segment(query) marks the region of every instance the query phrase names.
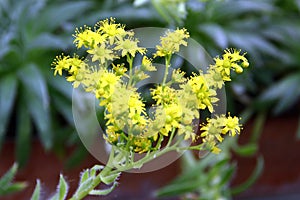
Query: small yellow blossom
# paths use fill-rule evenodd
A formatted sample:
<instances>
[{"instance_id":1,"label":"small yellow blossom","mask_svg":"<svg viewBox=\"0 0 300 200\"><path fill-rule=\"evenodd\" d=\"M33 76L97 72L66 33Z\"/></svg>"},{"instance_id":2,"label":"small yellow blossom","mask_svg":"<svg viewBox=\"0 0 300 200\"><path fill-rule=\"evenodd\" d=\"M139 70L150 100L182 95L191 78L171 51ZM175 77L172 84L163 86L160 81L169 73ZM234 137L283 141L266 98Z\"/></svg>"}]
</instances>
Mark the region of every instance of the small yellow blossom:
<instances>
[{"instance_id":1,"label":"small yellow blossom","mask_svg":"<svg viewBox=\"0 0 300 200\"><path fill-rule=\"evenodd\" d=\"M156 105L163 105L173 103L175 103L177 98L176 90L175 89L168 86L166 86L164 87L160 85L155 88L156 89L151 89L152 98L156 101Z\"/></svg>"},{"instance_id":2,"label":"small yellow blossom","mask_svg":"<svg viewBox=\"0 0 300 200\"><path fill-rule=\"evenodd\" d=\"M169 132L172 131L172 130L180 127L180 123L182 115L182 110L180 105L176 104L171 104L169 105L168 105L163 108L165 113L165 117L164 128L163 127L160 131L164 136L168 136Z\"/></svg>"},{"instance_id":3,"label":"small yellow blossom","mask_svg":"<svg viewBox=\"0 0 300 200\"><path fill-rule=\"evenodd\" d=\"M217 94L215 90L211 89L207 83L204 76L200 74L201 75L195 75L188 80L187 84L191 87L193 92L194 92L197 97L198 102L197 100L198 107L199 109L203 109L208 108L211 113L213 112L213 103L217 102L218 100L216 97Z\"/></svg>"},{"instance_id":4,"label":"small yellow blossom","mask_svg":"<svg viewBox=\"0 0 300 200\"><path fill-rule=\"evenodd\" d=\"M150 151L152 147L152 141L150 139L143 137L135 137L130 139L133 139L134 147L134 151L137 153L142 153Z\"/></svg>"},{"instance_id":5,"label":"small yellow blossom","mask_svg":"<svg viewBox=\"0 0 300 200\"><path fill-rule=\"evenodd\" d=\"M138 42L140 42L136 39L130 38L124 38L126 39L122 39L116 42L116 48L115 46L114 50L121 51L121 56L123 57L128 54L130 54L133 58L138 51L140 54L144 54L146 50L145 48L138 47Z\"/></svg>"},{"instance_id":6,"label":"small yellow blossom","mask_svg":"<svg viewBox=\"0 0 300 200\"><path fill-rule=\"evenodd\" d=\"M106 141L111 144L116 144L119 140L120 134L118 133L116 133L120 130L114 126L110 125L108 126L107 126L106 130L106 134L104 135L103 136Z\"/></svg>"},{"instance_id":7,"label":"small yellow blossom","mask_svg":"<svg viewBox=\"0 0 300 200\"><path fill-rule=\"evenodd\" d=\"M95 94L97 99L102 99L102 101L100 101L100 106L104 105L108 103L107 100L109 100L113 94L115 90L115 86L119 83L120 77L115 74L104 69L103 69L101 73L100 72L101 78L100 76L99 81L97 84ZM107 101L104 101L105 100Z\"/></svg>"},{"instance_id":8,"label":"small yellow blossom","mask_svg":"<svg viewBox=\"0 0 300 200\"><path fill-rule=\"evenodd\" d=\"M227 49L223 55L222 58L217 57L213 60L215 60L215 64L210 66L213 70L221 75L224 81L229 81L231 80L230 75L230 71L232 68L235 72L239 73L242 73L244 68L249 66L248 60L245 58L245 54L240 54L241 51L239 50L231 49Z\"/></svg>"},{"instance_id":9,"label":"small yellow blossom","mask_svg":"<svg viewBox=\"0 0 300 200\"><path fill-rule=\"evenodd\" d=\"M56 56L55 60L53 61L52 66L54 66L54 68L52 68L56 71L54 71L54 75L58 74L57 73L61 76L62 76L62 71L64 70L68 70L70 67L69 56L59 55L61 56Z\"/></svg>"},{"instance_id":10,"label":"small yellow blossom","mask_svg":"<svg viewBox=\"0 0 300 200\"><path fill-rule=\"evenodd\" d=\"M111 61L117 58L117 56L113 54L113 51L111 49L107 48L105 44L103 43L93 49L88 50L87 52L92 55L92 62L99 61L101 65L102 64L106 63L107 61Z\"/></svg>"},{"instance_id":11,"label":"small yellow blossom","mask_svg":"<svg viewBox=\"0 0 300 200\"><path fill-rule=\"evenodd\" d=\"M95 27L98 28L98 32L104 35L108 40L110 45L114 44L115 42L116 41L121 39L125 37L126 36L133 36L133 32L127 31L125 31L125 26L120 24L115 23L115 19L113 18L109 18L111 19L106 19L98 22Z\"/></svg>"},{"instance_id":12,"label":"small yellow blossom","mask_svg":"<svg viewBox=\"0 0 300 200\"><path fill-rule=\"evenodd\" d=\"M127 73L127 69L124 64L125 63L114 65L116 64L112 63L113 69L115 72L117 76L121 76L125 75L126 71Z\"/></svg>"},{"instance_id":13,"label":"small yellow blossom","mask_svg":"<svg viewBox=\"0 0 300 200\"><path fill-rule=\"evenodd\" d=\"M156 67L154 65L153 67L152 60L147 57L148 56L143 56L142 62L141 64L141 68L142 70L151 71L156 71Z\"/></svg>"},{"instance_id":14,"label":"small yellow blossom","mask_svg":"<svg viewBox=\"0 0 300 200\"><path fill-rule=\"evenodd\" d=\"M90 27L84 26L84 28L81 27L80 29L77 28L74 35L73 36L75 37L74 42L75 43L77 48L81 48L83 46L87 48L94 48L105 41L105 37L102 35L96 32L92 31Z\"/></svg>"},{"instance_id":15,"label":"small yellow blossom","mask_svg":"<svg viewBox=\"0 0 300 200\"><path fill-rule=\"evenodd\" d=\"M231 136L235 136L235 134L239 134L241 129L240 130L240 126L238 118L229 116L227 118L225 115L221 115L214 118L207 119L207 124L203 125L200 129L202 132L200 136L203 138L203 142L207 144L211 149L213 151L219 151L217 147L216 148L217 142L222 142L224 139L222 135L227 134Z\"/></svg>"},{"instance_id":16,"label":"small yellow blossom","mask_svg":"<svg viewBox=\"0 0 300 200\"><path fill-rule=\"evenodd\" d=\"M235 136L235 135L240 133L241 130L240 126L241 126L239 123L239 118L235 116L233 117L229 116L226 120L225 126L222 131L223 134L227 134L227 133L231 136Z\"/></svg>"},{"instance_id":17,"label":"small yellow blossom","mask_svg":"<svg viewBox=\"0 0 300 200\"><path fill-rule=\"evenodd\" d=\"M178 28L174 31L167 31L165 35L166 36L161 37L160 40L160 45L157 45L156 48L157 50L155 54L154 53L154 57L162 57L170 55L174 53L179 52L180 45L187 46L187 41L185 40L189 38L189 34L186 29L178 29Z\"/></svg>"}]
</instances>

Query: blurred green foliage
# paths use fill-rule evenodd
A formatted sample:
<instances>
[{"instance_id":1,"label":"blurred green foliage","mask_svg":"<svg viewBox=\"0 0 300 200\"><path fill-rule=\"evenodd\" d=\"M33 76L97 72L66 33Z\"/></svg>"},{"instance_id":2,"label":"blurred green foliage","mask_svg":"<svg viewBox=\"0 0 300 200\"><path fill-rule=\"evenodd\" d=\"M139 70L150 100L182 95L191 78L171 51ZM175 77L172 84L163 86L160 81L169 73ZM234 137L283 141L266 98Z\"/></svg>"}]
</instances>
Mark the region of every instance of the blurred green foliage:
<instances>
[{"instance_id":1,"label":"blurred green foliage","mask_svg":"<svg viewBox=\"0 0 300 200\"><path fill-rule=\"evenodd\" d=\"M37 133L43 145L47 151L55 146L57 151L61 150L65 141L71 135L72 131L67 124L73 125L70 99L72 94L71 86L66 84L62 79L53 77L50 65L54 55L60 51L66 51L72 42L66 33L70 33L73 28L70 24L75 23L76 18L92 6L91 2L52 1L52 2L28 0L26 1L7 1L3 0L0 5L0 13L1 17L0 26L0 43L2 47L0 51L0 60L1 64L0 71L0 148L6 132L9 136L15 134L16 148L16 156L18 161L22 166L26 161L30 152L31 138L33 133Z\"/></svg>"}]
</instances>

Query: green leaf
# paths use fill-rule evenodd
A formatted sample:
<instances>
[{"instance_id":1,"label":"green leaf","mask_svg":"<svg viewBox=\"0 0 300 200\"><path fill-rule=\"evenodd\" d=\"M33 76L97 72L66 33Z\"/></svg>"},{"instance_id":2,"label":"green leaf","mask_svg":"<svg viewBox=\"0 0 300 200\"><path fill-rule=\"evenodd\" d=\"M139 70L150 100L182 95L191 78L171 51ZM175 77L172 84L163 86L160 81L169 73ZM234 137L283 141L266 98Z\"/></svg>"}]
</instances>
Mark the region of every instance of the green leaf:
<instances>
[{"instance_id":1,"label":"green leaf","mask_svg":"<svg viewBox=\"0 0 300 200\"><path fill-rule=\"evenodd\" d=\"M105 167L102 165L95 165L91 168L90 172L90 176L96 176L96 172L97 172L103 169Z\"/></svg>"},{"instance_id":2,"label":"green leaf","mask_svg":"<svg viewBox=\"0 0 300 200\"><path fill-rule=\"evenodd\" d=\"M60 174L60 179L59 184L57 189L58 191L57 190L58 196L58 200L64 200L66 198L68 191L69 187L63 176L63 175Z\"/></svg>"},{"instance_id":3,"label":"green leaf","mask_svg":"<svg viewBox=\"0 0 300 200\"><path fill-rule=\"evenodd\" d=\"M101 190L92 190L88 193L91 195L100 195L98 196L102 195L106 195L113 191L118 184L117 182L114 182L112 186L110 188Z\"/></svg>"},{"instance_id":4,"label":"green leaf","mask_svg":"<svg viewBox=\"0 0 300 200\"><path fill-rule=\"evenodd\" d=\"M72 99L72 90L73 92L72 84L71 84L64 79L66 78L59 76L51 76L46 78L48 78L48 80L49 84L68 99Z\"/></svg>"},{"instance_id":5,"label":"green leaf","mask_svg":"<svg viewBox=\"0 0 300 200\"><path fill-rule=\"evenodd\" d=\"M210 23L206 23L208 24L200 24L199 28L197 29L202 32L203 32L209 37L214 40L214 41L220 48L224 49L228 47L228 42L227 38L226 33L221 26L220 26L216 24Z\"/></svg>"},{"instance_id":6,"label":"green leaf","mask_svg":"<svg viewBox=\"0 0 300 200\"><path fill-rule=\"evenodd\" d=\"M276 8L269 3L258 0L242 0L244 1L239 1L231 2L227 3L226 1L222 2L217 1L213 1L212 4L214 4L214 8L213 17L220 20L224 21L224 19L228 19L234 18L247 13L268 13L276 10Z\"/></svg>"},{"instance_id":7,"label":"green leaf","mask_svg":"<svg viewBox=\"0 0 300 200\"><path fill-rule=\"evenodd\" d=\"M25 67L21 69L18 71L18 75L20 78L23 84L28 92L32 92L35 96L37 98L41 101L44 108L48 110L49 104L49 96L47 87L45 79L43 75L35 64L30 64Z\"/></svg>"},{"instance_id":8,"label":"green leaf","mask_svg":"<svg viewBox=\"0 0 300 200\"><path fill-rule=\"evenodd\" d=\"M74 195L73 194L73 198L77 199L77 198L80 193L89 192L92 188L92 184L94 180L94 177L90 177L83 182L79 184L79 186L76 191Z\"/></svg>"},{"instance_id":9,"label":"green leaf","mask_svg":"<svg viewBox=\"0 0 300 200\"><path fill-rule=\"evenodd\" d=\"M190 181L188 182L184 182L173 184L168 185L164 187L163 188L156 192L155 196L160 197L165 197L176 196L184 194L195 190L201 185L201 181L197 179L190 179Z\"/></svg>"},{"instance_id":10,"label":"green leaf","mask_svg":"<svg viewBox=\"0 0 300 200\"><path fill-rule=\"evenodd\" d=\"M291 107L297 100L300 95L300 87L299 89L300 81L300 73L295 73L297 74L292 74L288 76L287 76L280 81L275 84L272 85L259 97L261 101L279 100L278 101L277 106L276 106L273 111L276 115L287 109Z\"/></svg>"},{"instance_id":11,"label":"green leaf","mask_svg":"<svg viewBox=\"0 0 300 200\"><path fill-rule=\"evenodd\" d=\"M59 38L58 36L48 33L43 33L35 37L33 41L31 41L28 47L28 49L35 49L33 50L40 49L56 49L54 50L61 49L65 49L68 47L68 43L65 40L65 39L60 36Z\"/></svg>"},{"instance_id":12,"label":"green leaf","mask_svg":"<svg viewBox=\"0 0 300 200\"><path fill-rule=\"evenodd\" d=\"M250 177L243 183L242 184L231 189L231 194L234 195L238 194L244 191L253 185L255 182L260 176L263 171L264 165L264 160L262 156L261 156L257 158L257 163L255 168Z\"/></svg>"},{"instance_id":13,"label":"green leaf","mask_svg":"<svg viewBox=\"0 0 300 200\"><path fill-rule=\"evenodd\" d=\"M18 75L19 75L24 87L25 87L26 94L20 98L24 98L25 106L27 106L35 124L38 130L38 133L45 149L47 150L51 148L53 144L53 136L51 128L51 120L49 110L49 99L48 92L44 78L36 66L32 64L23 69L19 71Z\"/></svg>"},{"instance_id":14,"label":"green leaf","mask_svg":"<svg viewBox=\"0 0 300 200\"><path fill-rule=\"evenodd\" d=\"M11 194L19 191L24 189L27 185L25 182L21 182L13 183L12 181L16 174L18 167L18 166L15 162L12 167L1 177L0 182L0 196L5 195Z\"/></svg>"},{"instance_id":15,"label":"green leaf","mask_svg":"<svg viewBox=\"0 0 300 200\"><path fill-rule=\"evenodd\" d=\"M4 188L8 186L13 179L17 171L18 167L17 163L14 163L12 167L1 177L0 182L0 188Z\"/></svg>"},{"instance_id":16,"label":"green leaf","mask_svg":"<svg viewBox=\"0 0 300 200\"><path fill-rule=\"evenodd\" d=\"M31 197L31 200L40 200L40 195L41 191L40 180L37 180L37 183L33 193Z\"/></svg>"},{"instance_id":17,"label":"green leaf","mask_svg":"<svg viewBox=\"0 0 300 200\"><path fill-rule=\"evenodd\" d=\"M36 128L37 126L38 133L42 143L46 150L48 150L52 147L53 143L53 135L51 129L51 121L49 113L49 111L44 109L40 101L36 98L28 93L29 94L23 97L25 99L26 105L24 106L27 106L34 121Z\"/></svg>"},{"instance_id":18,"label":"green leaf","mask_svg":"<svg viewBox=\"0 0 300 200\"><path fill-rule=\"evenodd\" d=\"M239 146L235 148L234 149L237 154L241 156L249 156L253 155L257 152L258 148L258 145L255 143L249 143L251 144L242 145L244 146Z\"/></svg>"},{"instance_id":19,"label":"green leaf","mask_svg":"<svg viewBox=\"0 0 300 200\"><path fill-rule=\"evenodd\" d=\"M17 124L16 147L15 146L16 150L15 152L16 154L16 158L18 162L21 167L25 165L28 160L30 153L31 145L30 140L31 142L31 135L32 127L30 119L30 114L26 105L25 107L25 102L20 99L18 103L18 107ZM22 95L27 95L23 93L25 92L21 92Z\"/></svg>"},{"instance_id":20,"label":"green leaf","mask_svg":"<svg viewBox=\"0 0 300 200\"><path fill-rule=\"evenodd\" d=\"M71 125L75 124L74 123L74 121L72 113L72 102L68 99L64 97L59 94L56 94L56 96L53 100L53 105L57 111L59 111L64 117L68 122ZM55 94L54 92L53 94Z\"/></svg>"},{"instance_id":21,"label":"green leaf","mask_svg":"<svg viewBox=\"0 0 300 200\"><path fill-rule=\"evenodd\" d=\"M79 185L80 185L84 182L90 177L89 174L89 169L84 170L82 173L81 173Z\"/></svg>"},{"instance_id":22,"label":"green leaf","mask_svg":"<svg viewBox=\"0 0 300 200\"><path fill-rule=\"evenodd\" d=\"M15 99L17 88L17 81L16 76L12 74L7 74L9 75L2 75L1 79L0 80L0 151L2 144L7 125L9 119L12 111Z\"/></svg>"},{"instance_id":23,"label":"green leaf","mask_svg":"<svg viewBox=\"0 0 300 200\"><path fill-rule=\"evenodd\" d=\"M17 192L21 191L27 187L27 183L23 182L16 182L18 183L13 183L9 185L5 188L5 192L1 194L1 188L0 191L0 196L2 195L6 195L13 194Z\"/></svg>"},{"instance_id":24,"label":"green leaf","mask_svg":"<svg viewBox=\"0 0 300 200\"><path fill-rule=\"evenodd\" d=\"M106 184L108 185L116 181L116 180L120 175L122 173L118 172L120 173L112 173L108 175L104 175L100 174L101 181Z\"/></svg>"},{"instance_id":25,"label":"green leaf","mask_svg":"<svg viewBox=\"0 0 300 200\"><path fill-rule=\"evenodd\" d=\"M70 2L65 2L61 3L61 2L54 4L50 5L40 14L39 19L34 21L35 23L35 28L37 32L41 32L43 31L48 32L52 31L61 26L69 20L73 19L79 16L89 8L93 7L93 3L89 1L79 1L75 2L74 1Z\"/></svg>"},{"instance_id":26,"label":"green leaf","mask_svg":"<svg viewBox=\"0 0 300 200\"><path fill-rule=\"evenodd\" d=\"M232 164L228 164L225 168L225 169L222 173L222 175L221 173L222 178L219 185L222 186L228 184L230 180L231 180L236 169L236 166Z\"/></svg>"}]
</instances>

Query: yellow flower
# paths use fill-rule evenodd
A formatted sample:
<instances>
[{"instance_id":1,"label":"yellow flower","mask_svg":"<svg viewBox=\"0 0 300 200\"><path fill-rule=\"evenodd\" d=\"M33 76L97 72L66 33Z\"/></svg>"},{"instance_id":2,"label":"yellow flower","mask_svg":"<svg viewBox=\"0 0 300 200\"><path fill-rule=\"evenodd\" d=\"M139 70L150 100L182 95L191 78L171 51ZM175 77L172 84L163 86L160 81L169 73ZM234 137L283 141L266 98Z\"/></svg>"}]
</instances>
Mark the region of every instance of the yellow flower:
<instances>
[{"instance_id":1,"label":"yellow flower","mask_svg":"<svg viewBox=\"0 0 300 200\"><path fill-rule=\"evenodd\" d=\"M150 151L152 147L152 141L150 139L143 137L135 137L130 139L134 140L133 141L134 145L134 151L138 153L142 153Z\"/></svg>"},{"instance_id":2,"label":"yellow flower","mask_svg":"<svg viewBox=\"0 0 300 200\"><path fill-rule=\"evenodd\" d=\"M201 127L200 130L203 131L200 136L202 137L208 141L207 137L208 139L209 137L209 141L213 139L211 138L217 139L217 141L221 142L223 141L223 137L221 136L222 132L222 130L224 118L216 117L218 118L215 118L207 119L207 124Z\"/></svg>"},{"instance_id":3,"label":"yellow flower","mask_svg":"<svg viewBox=\"0 0 300 200\"><path fill-rule=\"evenodd\" d=\"M114 55L112 50L106 47L107 46L103 43L93 49L87 51L88 53L92 55L92 60L93 62L98 61L101 63L99 64L103 64L110 60L112 61L113 60L117 58L118 57Z\"/></svg>"},{"instance_id":4,"label":"yellow flower","mask_svg":"<svg viewBox=\"0 0 300 200\"><path fill-rule=\"evenodd\" d=\"M114 92L115 90L115 86L119 83L120 77L111 72L107 71L106 69L102 69L102 72L100 73L101 77L100 76L99 81L97 84L95 94L96 94L96 98L101 99L105 99L100 101L100 104L101 106L107 104L108 102L104 100L109 100Z\"/></svg>"},{"instance_id":5,"label":"yellow flower","mask_svg":"<svg viewBox=\"0 0 300 200\"><path fill-rule=\"evenodd\" d=\"M110 125L111 126L107 126L106 130L106 134L103 135L104 139L111 144L116 144L118 142L120 134L116 133L120 130L114 126Z\"/></svg>"},{"instance_id":6,"label":"yellow flower","mask_svg":"<svg viewBox=\"0 0 300 200\"><path fill-rule=\"evenodd\" d=\"M133 124L135 124L146 125L147 121L144 115L146 114L145 111L145 105L141 100L139 94L135 92L132 92L129 99L128 104L129 109L129 113L128 117L131 119Z\"/></svg>"},{"instance_id":7,"label":"yellow flower","mask_svg":"<svg viewBox=\"0 0 300 200\"><path fill-rule=\"evenodd\" d=\"M115 41L123 38L128 35L129 36L133 36L133 32L125 31L125 26L120 24L116 24L114 18L109 18L111 19L106 19L98 22L96 25L97 29L98 27L98 32L104 35L109 40L109 44L111 45L115 43Z\"/></svg>"},{"instance_id":8,"label":"yellow flower","mask_svg":"<svg viewBox=\"0 0 300 200\"><path fill-rule=\"evenodd\" d=\"M151 93L153 100L157 101L156 102L156 105L163 105L173 103L177 101L177 94L175 89L168 86L163 86L165 87L158 85L155 89L151 89Z\"/></svg>"},{"instance_id":9,"label":"yellow flower","mask_svg":"<svg viewBox=\"0 0 300 200\"><path fill-rule=\"evenodd\" d=\"M54 75L58 74L57 73L61 76L62 76L62 71L64 70L68 70L70 67L69 56L65 56L61 55L60 56L56 56L56 57L51 65L55 67L52 69L56 70L54 71Z\"/></svg>"},{"instance_id":10,"label":"yellow flower","mask_svg":"<svg viewBox=\"0 0 300 200\"><path fill-rule=\"evenodd\" d=\"M240 127L241 125L239 123L239 118L235 116L233 117L229 116L226 120L225 126L222 131L223 134L227 134L227 133L231 136L235 136L235 135L240 133L241 128Z\"/></svg>"},{"instance_id":11,"label":"yellow flower","mask_svg":"<svg viewBox=\"0 0 300 200\"><path fill-rule=\"evenodd\" d=\"M222 77L224 81L230 81L230 71L232 68L235 72L239 73L242 73L243 71L243 67L248 67L249 65L248 61L245 57L245 53L240 55L241 50L231 49L227 49L223 52L225 52L221 58L218 57L214 59L215 61L215 65L211 65L210 67L218 73L221 74Z\"/></svg>"},{"instance_id":12,"label":"yellow flower","mask_svg":"<svg viewBox=\"0 0 300 200\"><path fill-rule=\"evenodd\" d=\"M78 87L82 80L83 82L84 78L84 75L86 71L85 68L86 65L85 64L77 55L73 55L75 56L72 58L68 56L57 56L52 65L55 66L54 69L54 75L58 74L61 75L63 70L68 71L69 76L67 77L67 81L72 82L73 82L73 84L74 88ZM79 70L81 71L79 74Z\"/></svg>"},{"instance_id":13,"label":"yellow flower","mask_svg":"<svg viewBox=\"0 0 300 200\"><path fill-rule=\"evenodd\" d=\"M112 63L113 69L115 71L116 75L121 76L125 75L126 71L127 73L127 68L126 68L124 63L115 65L116 64Z\"/></svg>"},{"instance_id":14,"label":"yellow flower","mask_svg":"<svg viewBox=\"0 0 300 200\"><path fill-rule=\"evenodd\" d=\"M162 57L170 55L174 53L179 52L180 45L187 46L187 42L186 39L189 38L189 34L186 29L179 29L177 28L176 30L171 32L169 29L164 36L160 38L160 45L157 45L156 48L157 50L155 54L154 53L154 57Z\"/></svg>"},{"instance_id":15,"label":"yellow flower","mask_svg":"<svg viewBox=\"0 0 300 200\"><path fill-rule=\"evenodd\" d=\"M218 100L216 97L216 91L212 89L209 88L209 86L206 81L204 76L200 74L201 75L196 75L192 77L189 79L187 84L192 88L192 90L197 97L198 110L199 109L203 109L208 108L211 113L213 112L213 103L217 102Z\"/></svg>"},{"instance_id":16,"label":"yellow flower","mask_svg":"<svg viewBox=\"0 0 300 200\"><path fill-rule=\"evenodd\" d=\"M178 135L180 135L184 134L184 140L192 139L192 141L195 141L196 139L196 133L194 131L192 126L190 125L180 125L179 129L178 130Z\"/></svg>"},{"instance_id":17,"label":"yellow flower","mask_svg":"<svg viewBox=\"0 0 300 200\"><path fill-rule=\"evenodd\" d=\"M136 39L130 38L125 38L116 42L116 48L115 46L114 50L120 50L121 52L121 56L123 57L128 54L130 54L133 58L138 51L140 54L144 54L146 51L146 49L144 48L138 47L138 42L140 42Z\"/></svg>"},{"instance_id":18,"label":"yellow flower","mask_svg":"<svg viewBox=\"0 0 300 200\"><path fill-rule=\"evenodd\" d=\"M75 33L73 36L75 37L74 42L75 43L77 48L81 48L83 46L87 48L94 48L98 46L100 44L105 41L105 37L103 36L99 33L92 31L90 27L84 26L84 28L81 27L79 30L78 27L75 31Z\"/></svg>"},{"instance_id":19,"label":"yellow flower","mask_svg":"<svg viewBox=\"0 0 300 200\"><path fill-rule=\"evenodd\" d=\"M223 78L220 72L217 72L216 69L210 68L206 74L204 74L206 80L209 86L214 87L212 88L217 88L221 89L223 87L224 83L224 81L230 81L230 79L224 80L223 79Z\"/></svg>"},{"instance_id":20,"label":"yellow flower","mask_svg":"<svg viewBox=\"0 0 300 200\"><path fill-rule=\"evenodd\" d=\"M184 72L179 69L177 69L173 71L172 74L172 83L182 83L186 82L186 78L183 76L185 76L185 72Z\"/></svg>"},{"instance_id":21,"label":"yellow flower","mask_svg":"<svg viewBox=\"0 0 300 200\"><path fill-rule=\"evenodd\" d=\"M172 104L164 106L163 111L164 109L165 119L164 126L160 131L164 136L168 136L169 132L173 130L174 128L178 128L180 127L180 123L182 115L182 110L180 105L176 104Z\"/></svg>"},{"instance_id":22,"label":"yellow flower","mask_svg":"<svg viewBox=\"0 0 300 200\"><path fill-rule=\"evenodd\" d=\"M156 67L154 65L153 67L152 60L147 57L148 56L143 56L142 62L141 64L141 68L142 70L151 71L156 71Z\"/></svg>"}]
</instances>

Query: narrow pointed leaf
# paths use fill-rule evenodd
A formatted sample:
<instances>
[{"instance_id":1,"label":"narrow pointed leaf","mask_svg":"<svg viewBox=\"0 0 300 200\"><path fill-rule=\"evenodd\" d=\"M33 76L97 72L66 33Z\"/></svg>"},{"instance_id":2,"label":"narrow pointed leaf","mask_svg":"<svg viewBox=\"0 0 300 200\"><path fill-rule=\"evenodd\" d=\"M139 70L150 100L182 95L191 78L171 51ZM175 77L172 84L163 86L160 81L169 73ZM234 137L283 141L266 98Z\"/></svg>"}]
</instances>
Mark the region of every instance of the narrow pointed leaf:
<instances>
[{"instance_id":1,"label":"narrow pointed leaf","mask_svg":"<svg viewBox=\"0 0 300 200\"><path fill-rule=\"evenodd\" d=\"M1 177L0 182L0 188L4 188L8 186L13 179L17 171L18 166L15 162L12 167Z\"/></svg>"},{"instance_id":2,"label":"narrow pointed leaf","mask_svg":"<svg viewBox=\"0 0 300 200\"><path fill-rule=\"evenodd\" d=\"M94 190L90 191L90 193L88 194L93 195L100 195L98 196L103 195L107 195L115 189L115 187L119 184L116 182L114 182L112 186L110 188L101 190Z\"/></svg>"},{"instance_id":3,"label":"narrow pointed leaf","mask_svg":"<svg viewBox=\"0 0 300 200\"><path fill-rule=\"evenodd\" d=\"M37 180L36 186L33 193L31 197L31 200L40 200L40 195L41 191L40 180Z\"/></svg>"},{"instance_id":4,"label":"narrow pointed leaf","mask_svg":"<svg viewBox=\"0 0 300 200\"><path fill-rule=\"evenodd\" d=\"M8 121L10 117L15 99L17 87L17 81L16 76L12 75L6 75L0 79L0 151L2 144L7 125Z\"/></svg>"},{"instance_id":5,"label":"narrow pointed leaf","mask_svg":"<svg viewBox=\"0 0 300 200\"><path fill-rule=\"evenodd\" d=\"M95 177L89 177L88 179L81 183L80 184L75 193L73 196L73 198L77 199L79 195L79 194L87 192L87 193L92 189L92 185L94 178Z\"/></svg>"},{"instance_id":6,"label":"narrow pointed leaf","mask_svg":"<svg viewBox=\"0 0 300 200\"><path fill-rule=\"evenodd\" d=\"M19 69L18 75L20 78L22 82L25 87L26 91L31 92L35 95L35 97L39 99L42 103L42 105L44 109L48 109L49 105L49 96L47 87L46 82L44 76L35 64L30 64L20 70Z\"/></svg>"},{"instance_id":7,"label":"narrow pointed leaf","mask_svg":"<svg viewBox=\"0 0 300 200\"><path fill-rule=\"evenodd\" d=\"M16 182L18 183L13 183L7 186L5 189L4 193L1 193L1 188L0 191L0 196L2 195L6 195L13 194L22 190L27 187L27 183L25 182Z\"/></svg>"},{"instance_id":8,"label":"narrow pointed leaf","mask_svg":"<svg viewBox=\"0 0 300 200\"><path fill-rule=\"evenodd\" d=\"M79 185L80 185L86 181L90 176L89 175L89 169L87 169L81 173L81 175Z\"/></svg>"},{"instance_id":9,"label":"narrow pointed leaf","mask_svg":"<svg viewBox=\"0 0 300 200\"><path fill-rule=\"evenodd\" d=\"M64 175L60 175L60 179L58 188L57 188L59 196L58 200L59 199L60 200L64 200L66 198L68 191L69 187L63 176Z\"/></svg>"},{"instance_id":10,"label":"narrow pointed leaf","mask_svg":"<svg viewBox=\"0 0 300 200\"><path fill-rule=\"evenodd\" d=\"M31 126L30 115L27 107L24 102L20 100L19 103L18 108L17 123L17 127L16 146L16 158L18 162L21 167L25 165L29 157L31 146L30 147L31 135L31 131L32 127Z\"/></svg>"}]
</instances>

